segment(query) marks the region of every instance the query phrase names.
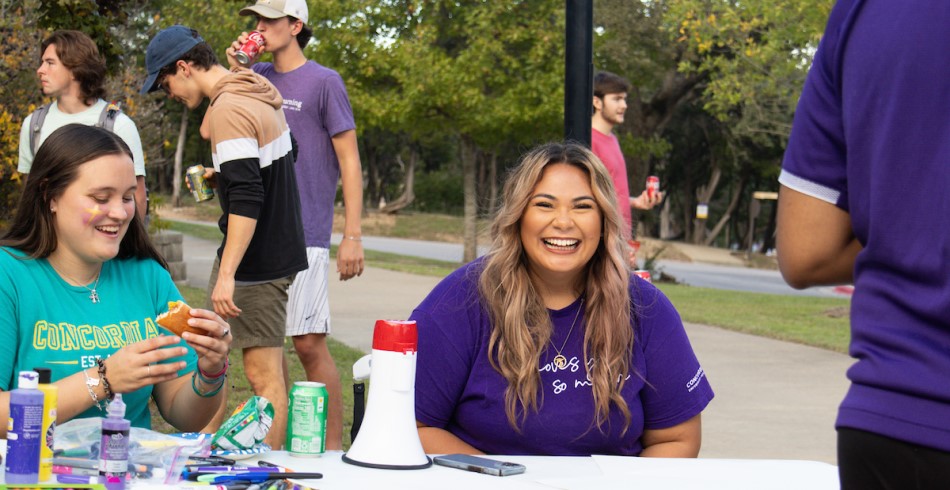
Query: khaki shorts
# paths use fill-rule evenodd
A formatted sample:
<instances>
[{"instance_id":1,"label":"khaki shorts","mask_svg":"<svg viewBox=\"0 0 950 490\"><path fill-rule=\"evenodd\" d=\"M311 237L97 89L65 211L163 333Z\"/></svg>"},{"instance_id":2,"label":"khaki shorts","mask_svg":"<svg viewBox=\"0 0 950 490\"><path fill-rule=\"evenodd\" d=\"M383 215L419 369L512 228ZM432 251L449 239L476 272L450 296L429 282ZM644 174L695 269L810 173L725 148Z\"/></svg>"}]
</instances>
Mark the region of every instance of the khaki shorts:
<instances>
[{"instance_id":1,"label":"khaki shorts","mask_svg":"<svg viewBox=\"0 0 950 490\"><path fill-rule=\"evenodd\" d=\"M293 280L293 275L271 281L245 285L236 285L233 300L236 306L243 311L239 316L228 320L233 338L232 348L241 349L252 347L283 347L286 328L286 309L288 298L288 290ZM206 308L213 310L211 296L218 277L219 259L215 259L208 285Z\"/></svg>"}]
</instances>

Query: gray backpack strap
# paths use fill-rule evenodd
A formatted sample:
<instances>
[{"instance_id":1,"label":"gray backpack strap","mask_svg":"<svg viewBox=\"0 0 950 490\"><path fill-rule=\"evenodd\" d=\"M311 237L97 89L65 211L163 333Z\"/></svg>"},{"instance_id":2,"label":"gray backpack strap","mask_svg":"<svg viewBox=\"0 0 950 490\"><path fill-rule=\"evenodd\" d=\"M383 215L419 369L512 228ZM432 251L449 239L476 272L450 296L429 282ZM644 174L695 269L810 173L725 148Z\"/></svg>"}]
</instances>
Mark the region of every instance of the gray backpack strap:
<instances>
[{"instance_id":1,"label":"gray backpack strap","mask_svg":"<svg viewBox=\"0 0 950 490\"><path fill-rule=\"evenodd\" d=\"M49 110L51 103L48 103L36 109L32 114L31 121L30 142L30 146L32 154L35 155L39 145L39 138L42 127Z\"/></svg>"},{"instance_id":2,"label":"gray backpack strap","mask_svg":"<svg viewBox=\"0 0 950 490\"><path fill-rule=\"evenodd\" d=\"M102 128L114 133L113 128L118 115L121 113L120 102L112 101L104 108L96 125L96 127Z\"/></svg>"}]
</instances>

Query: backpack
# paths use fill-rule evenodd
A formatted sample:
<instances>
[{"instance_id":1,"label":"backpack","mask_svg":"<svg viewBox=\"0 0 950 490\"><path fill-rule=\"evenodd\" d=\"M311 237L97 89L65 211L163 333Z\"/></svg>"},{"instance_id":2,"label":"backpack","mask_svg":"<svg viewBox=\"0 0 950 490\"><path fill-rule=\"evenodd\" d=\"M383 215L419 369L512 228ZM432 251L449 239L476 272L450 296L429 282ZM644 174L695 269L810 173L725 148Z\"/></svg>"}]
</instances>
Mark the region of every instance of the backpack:
<instances>
[{"instance_id":1,"label":"backpack","mask_svg":"<svg viewBox=\"0 0 950 490\"><path fill-rule=\"evenodd\" d=\"M39 135L50 107L52 103L48 103L35 110L32 114L31 122L30 143L31 152L35 156L37 150L39 145ZM120 103L116 101L112 101L106 105L101 114L98 121L94 126L113 132L115 121L121 112Z\"/></svg>"}]
</instances>

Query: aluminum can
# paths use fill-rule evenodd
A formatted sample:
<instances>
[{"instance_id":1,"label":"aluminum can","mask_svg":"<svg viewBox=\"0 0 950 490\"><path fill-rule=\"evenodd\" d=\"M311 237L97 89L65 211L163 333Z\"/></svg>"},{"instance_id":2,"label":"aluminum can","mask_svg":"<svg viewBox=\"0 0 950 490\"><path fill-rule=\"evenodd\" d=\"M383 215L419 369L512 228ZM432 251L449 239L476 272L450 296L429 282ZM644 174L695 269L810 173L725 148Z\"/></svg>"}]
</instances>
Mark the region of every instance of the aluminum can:
<instances>
[{"instance_id":1,"label":"aluminum can","mask_svg":"<svg viewBox=\"0 0 950 490\"><path fill-rule=\"evenodd\" d=\"M252 31L249 35L244 45L243 45L235 52L234 57L241 65L248 66L258 55L264 43L264 40L260 32L256 31Z\"/></svg>"},{"instance_id":2,"label":"aluminum can","mask_svg":"<svg viewBox=\"0 0 950 490\"><path fill-rule=\"evenodd\" d=\"M294 383L289 396L286 447L291 456L304 457L317 457L325 453L325 436L327 419L328 397L326 386L322 383L306 381L300 381Z\"/></svg>"},{"instance_id":3,"label":"aluminum can","mask_svg":"<svg viewBox=\"0 0 950 490\"><path fill-rule=\"evenodd\" d=\"M658 194L659 190L659 178L656 176L648 176L646 180L646 188L648 197L652 198Z\"/></svg>"},{"instance_id":4,"label":"aluminum can","mask_svg":"<svg viewBox=\"0 0 950 490\"><path fill-rule=\"evenodd\" d=\"M203 166L199 165L190 166L186 171L186 179L193 194L197 202L207 201L214 197L214 191L204 177L205 170Z\"/></svg>"},{"instance_id":5,"label":"aluminum can","mask_svg":"<svg viewBox=\"0 0 950 490\"><path fill-rule=\"evenodd\" d=\"M634 273L637 276L643 279L648 282L652 283L652 279L651 274L649 270L645 270L639 269L641 270L635 270Z\"/></svg>"}]
</instances>

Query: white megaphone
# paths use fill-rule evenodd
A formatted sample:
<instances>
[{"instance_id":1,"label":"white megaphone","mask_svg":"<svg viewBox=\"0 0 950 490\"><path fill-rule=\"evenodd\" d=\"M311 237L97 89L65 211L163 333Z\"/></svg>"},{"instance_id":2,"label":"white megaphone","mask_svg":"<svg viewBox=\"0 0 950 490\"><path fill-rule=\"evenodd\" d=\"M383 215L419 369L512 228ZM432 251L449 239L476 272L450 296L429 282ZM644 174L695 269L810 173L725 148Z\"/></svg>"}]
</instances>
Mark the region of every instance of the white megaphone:
<instances>
[{"instance_id":1,"label":"white megaphone","mask_svg":"<svg viewBox=\"0 0 950 490\"><path fill-rule=\"evenodd\" d=\"M365 467L388 469L420 469L429 467L432 463L422 448L416 425L414 406L414 390L417 348L417 330L415 321L395 321L379 320L375 323L372 353L362 358L354 364L354 380L365 379L366 372L370 371L371 386L365 414L357 434L348 452L343 455L343 462Z\"/></svg>"}]
</instances>

